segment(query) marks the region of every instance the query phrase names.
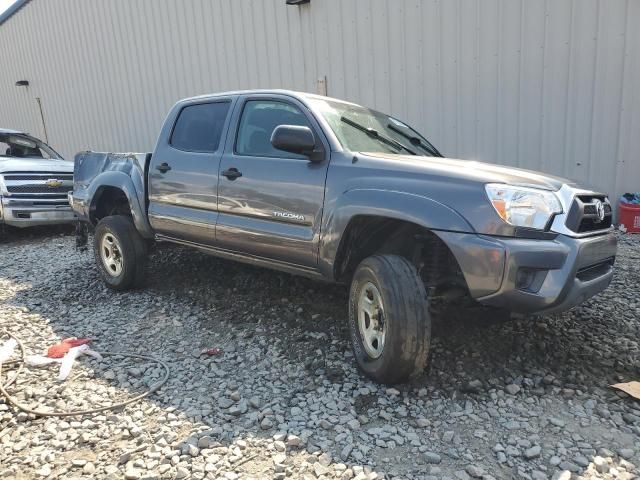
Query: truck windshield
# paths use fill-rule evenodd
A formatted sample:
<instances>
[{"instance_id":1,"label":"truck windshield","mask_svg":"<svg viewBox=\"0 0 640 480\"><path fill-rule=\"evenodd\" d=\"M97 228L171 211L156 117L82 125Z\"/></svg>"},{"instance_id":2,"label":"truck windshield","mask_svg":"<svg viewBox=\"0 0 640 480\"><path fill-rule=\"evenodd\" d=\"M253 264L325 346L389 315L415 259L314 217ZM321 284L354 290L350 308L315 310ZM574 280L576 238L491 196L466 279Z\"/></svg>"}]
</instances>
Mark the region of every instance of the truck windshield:
<instances>
[{"instance_id":1,"label":"truck windshield","mask_svg":"<svg viewBox=\"0 0 640 480\"><path fill-rule=\"evenodd\" d=\"M315 110L322 114L344 148L356 152L376 152L433 156L441 157L442 156L435 147L418 132L406 124L390 116L374 110L352 104L329 100L314 98L309 100Z\"/></svg>"},{"instance_id":2,"label":"truck windshield","mask_svg":"<svg viewBox=\"0 0 640 480\"><path fill-rule=\"evenodd\" d=\"M62 157L50 147L41 141L33 137L22 134L10 134L0 133L0 156L13 158L61 159Z\"/></svg>"}]
</instances>

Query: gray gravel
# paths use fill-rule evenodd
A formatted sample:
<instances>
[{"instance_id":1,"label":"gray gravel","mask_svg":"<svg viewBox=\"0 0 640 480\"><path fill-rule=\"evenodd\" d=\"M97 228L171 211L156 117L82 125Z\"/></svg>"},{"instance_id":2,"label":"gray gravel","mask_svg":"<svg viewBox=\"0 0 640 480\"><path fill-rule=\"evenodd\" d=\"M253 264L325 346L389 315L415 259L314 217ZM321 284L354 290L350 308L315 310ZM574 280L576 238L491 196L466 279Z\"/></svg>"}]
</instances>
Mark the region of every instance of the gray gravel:
<instances>
[{"instance_id":1,"label":"gray gravel","mask_svg":"<svg viewBox=\"0 0 640 480\"><path fill-rule=\"evenodd\" d=\"M506 479L635 478L640 464L640 403L607 387L612 383L640 379L640 237L622 236L616 276L610 289L581 307L562 315L497 324L471 313L444 312L436 323L431 368L412 384L389 388L369 382L356 371L348 343L345 289L220 260L182 248L161 248L152 258L146 289L120 294L107 290L100 281L90 252L75 252L73 236L39 232L19 232L0 239L0 340L9 331L24 340L29 353L39 353L47 346L67 336L95 336L97 350L149 353L165 360L171 368L171 379L158 393L123 410L78 418L34 420L0 402L0 478L216 479L257 478L341 478ZM83 358L66 384L55 383L55 367L25 370L11 391L32 407L63 409L89 408L128 398L155 383L163 372L154 364L107 356L102 363ZM201 356L203 348L222 347L224 354L217 357Z\"/></svg>"}]
</instances>

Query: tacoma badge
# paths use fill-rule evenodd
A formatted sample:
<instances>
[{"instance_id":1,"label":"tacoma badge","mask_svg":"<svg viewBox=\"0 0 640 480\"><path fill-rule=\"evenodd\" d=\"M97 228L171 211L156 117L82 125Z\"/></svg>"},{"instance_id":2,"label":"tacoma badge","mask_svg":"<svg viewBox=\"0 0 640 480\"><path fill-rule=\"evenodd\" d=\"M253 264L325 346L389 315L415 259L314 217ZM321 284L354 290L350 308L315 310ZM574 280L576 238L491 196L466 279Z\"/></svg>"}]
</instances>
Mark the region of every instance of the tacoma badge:
<instances>
[{"instance_id":1,"label":"tacoma badge","mask_svg":"<svg viewBox=\"0 0 640 480\"><path fill-rule=\"evenodd\" d=\"M280 218L293 219L297 220L304 221L304 216L300 214L285 212L280 212L274 211L273 214L276 217Z\"/></svg>"}]
</instances>

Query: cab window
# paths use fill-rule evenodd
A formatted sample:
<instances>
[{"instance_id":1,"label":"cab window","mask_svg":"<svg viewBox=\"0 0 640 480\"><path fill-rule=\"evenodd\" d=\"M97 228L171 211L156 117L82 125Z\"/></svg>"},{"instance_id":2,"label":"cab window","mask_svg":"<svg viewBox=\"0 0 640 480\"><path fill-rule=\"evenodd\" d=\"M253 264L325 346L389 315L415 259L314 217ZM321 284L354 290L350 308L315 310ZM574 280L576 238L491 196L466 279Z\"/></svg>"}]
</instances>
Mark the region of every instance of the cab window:
<instances>
[{"instance_id":1,"label":"cab window","mask_svg":"<svg viewBox=\"0 0 640 480\"><path fill-rule=\"evenodd\" d=\"M170 143L173 147L181 150L197 152L214 152L218 150L223 129L228 112L229 112L230 102L214 102L187 106L182 109L177 119L171 136Z\"/></svg>"},{"instance_id":2,"label":"cab window","mask_svg":"<svg viewBox=\"0 0 640 480\"><path fill-rule=\"evenodd\" d=\"M296 106L285 102L272 100L250 100L245 103L239 126L236 144L236 153L240 155L287 158L307 158L302 155L287 152L274 148L271 143L271 135L277 126L282 125L311 126L306 117Z\"/></svg>"}]
</instances>

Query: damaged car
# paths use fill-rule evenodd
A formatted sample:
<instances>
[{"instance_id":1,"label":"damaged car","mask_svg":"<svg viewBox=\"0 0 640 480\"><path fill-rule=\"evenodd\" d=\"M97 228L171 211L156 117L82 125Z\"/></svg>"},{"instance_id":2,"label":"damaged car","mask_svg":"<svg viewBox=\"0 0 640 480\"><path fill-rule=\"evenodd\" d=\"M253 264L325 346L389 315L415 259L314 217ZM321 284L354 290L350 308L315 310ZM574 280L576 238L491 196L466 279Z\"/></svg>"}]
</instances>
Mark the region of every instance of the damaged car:
<instances>
[{"instance_id":1,"label":"damaged car","mask_svg":"<svg viewBox=\"0 0 640 480\"><path fill-rule=\"evenodd\" d=\"M73 162L65 160L51 147L37 138L20 131L0 128L0 226L25 227L66 223L73 223L75 216L68 202L67 193L73 189Z\"/></svg>"},{"instance_id":2,"label":"damaged car","mask_svg":"<svg viewBox=\"0 0 640 480\"><path fill-rule=\"evenodd\" d=\"M569 310L605 289L612 280L617 241L612 233L612 209L606 194L551 175L504 166L444 157L422 134L400 119L356 104L317 95L278 90L261 90L214 94L182 100L173 107L165 121L153 153L131 154L81 152L75 156L74 189L68 198L83 226L93 229L93 250L103 280L111 289L126 290L143 284L149 247L159 241L189 246L216 256L341 284L349 288L348 320L352 345L358 367L371 378L382 383L399 383L423 371L428 360L431 337L430 299L442 297L461 304L463 300L512 312L540 314Z\"/></svg>"}]
</instances>

